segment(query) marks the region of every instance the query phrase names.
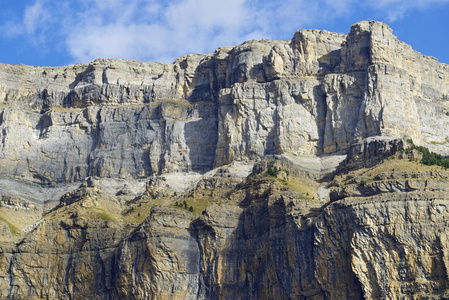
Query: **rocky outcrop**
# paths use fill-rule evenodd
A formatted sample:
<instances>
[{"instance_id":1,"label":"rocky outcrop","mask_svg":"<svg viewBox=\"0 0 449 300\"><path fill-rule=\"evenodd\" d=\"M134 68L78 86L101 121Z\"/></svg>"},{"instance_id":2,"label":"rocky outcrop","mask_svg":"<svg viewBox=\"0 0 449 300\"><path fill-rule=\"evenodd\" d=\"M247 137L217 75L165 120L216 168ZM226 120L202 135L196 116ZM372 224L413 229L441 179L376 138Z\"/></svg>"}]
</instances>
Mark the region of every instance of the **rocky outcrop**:
<instances>
[{"instance_id":1,"label":"rocky outcrop","mask_svg":"<svg viewBox=\"0 0 449 300\"><path fill-rule=\"evenodd\" d=\"M449 153L449 135L445 129L449 124L449 67L412 50L410 46L398 41L386 24L362 21L352 26L348 35L312 30L299 30L290 41L251 41L206 55L187 55L170 64L100 59L89 64L54 68L0 65L0 298L39 299L420 299L443 299L448 297L448 256L446 229L448 211L448 172L442 168L424 166L402 155L407 139L443 154Z\"/></svg>"},{"instance_id":2,"label":"rocky outcrop","mask_svg":"<svg viewBox=\"0 0 449 300\"><path fill-rule=\"evenodd\" d=\"M393 139L389 137L370 137L359 143L352 144L348 150L345 160L339 165L337 173L346 172L363 168L369 168L383 162L387 158L391 157L397 153L406 149L405 142L401 139Z\"/></svg>"},{"instance_id":3,"label":"rocky outcrop","mask_svg":"<svg viewBox=\"0 0 449 300\"><path fill-rule=\"evenodd\" d=\"M228 200L225 204L211 205L199 216L177 208L154 207L148 217L136 227L126 227L112 217L106 219L104 208L96 206L96 191L89 188L82 193L67 195L73 199L49 214L18 244L3 248L0 278L2 297L29 298L54 298L65 299L89 297L95 299L166 299L170 298L195 299L259 299L263 298L290 299L423 299L440 299L447 295L447 235L445 230L448 212L447 191L449 173L444 171L422 173L417 180L415 174L402 171L379 173L376 168L386 168L389 164L385 163L370 170L375 175L370 183L356 182L359 176L332 183L336 191L344 192L345 196L324 205L289 186L300 179L289 178L287 186L282 180L260 174L252 177L221 196ZM408 160L394 160L398 164L408 164ZM196 192L209 188L200 184Z\"/></svg>"}]
</instances>

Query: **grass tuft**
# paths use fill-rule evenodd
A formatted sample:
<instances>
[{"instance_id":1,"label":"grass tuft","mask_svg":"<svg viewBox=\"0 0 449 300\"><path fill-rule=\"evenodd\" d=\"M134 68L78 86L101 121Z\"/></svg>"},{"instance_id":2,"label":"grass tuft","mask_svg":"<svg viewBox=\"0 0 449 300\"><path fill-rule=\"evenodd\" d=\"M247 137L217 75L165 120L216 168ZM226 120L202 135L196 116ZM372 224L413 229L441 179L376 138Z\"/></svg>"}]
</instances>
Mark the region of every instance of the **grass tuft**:
<instances>
[{"instance_id":1,"label":"grass tuft","mask_svg":"<svg viewBox=\"0 0 449 300\"><path fill-rule=\"evenodd\" d=\"M1 217L0 216L0 221L1 221L5 222L8 226L12 234L17 236L21 234L21 233L20 229L15 226L11 223L5 219Z\"/></svg>"}]
</instances>

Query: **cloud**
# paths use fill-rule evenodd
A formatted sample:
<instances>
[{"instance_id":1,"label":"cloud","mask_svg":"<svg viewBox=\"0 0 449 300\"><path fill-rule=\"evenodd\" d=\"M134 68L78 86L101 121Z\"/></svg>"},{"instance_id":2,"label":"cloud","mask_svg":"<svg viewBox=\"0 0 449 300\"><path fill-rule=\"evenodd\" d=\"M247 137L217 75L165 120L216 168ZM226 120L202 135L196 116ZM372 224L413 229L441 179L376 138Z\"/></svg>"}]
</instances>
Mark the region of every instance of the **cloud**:
<instances>
[{"instance_id":1,"label":"cloud","mask_svg":"<svg viewBox=\"0 0 449 300\"><path fill-rule=\"evenodd\" d=\"M3 34L9 37L20 36L18 35L26 34L34 36L38 28L42 28L45 23L46 16L44 6L42 1L37 1L32 5L26 7L23 14L23 19L20 23L13 20L8 20L1 25L0 29Z\"/></svg>"},{"instance_id":2,"label":"cloud","mask_svg":"<svg viewBox=\"0 0 449 300\"><path fill-rule=\"evenodd\" d=\"M35 0L33 4L26 8L21 24L12 33L26 35L37 38L43 46L58 41L63 44L75 62L87 62L99 57L124 58L142 60L172 61L178 56L193 52L200 53L213 52L217 47L234 45L249 39L260 38L280 38L289 39L297 29L312 23L316 18L339 10L335 10L335 1L339 7L344 7L346 2L340 0L319 0L312 3L306 0L240 0L215 1L205 0L179 0L175 1L151 0L81 0L76 3L61 1ZM44 40L52 37L51 41Z\"/></svg>"},{"instance_id":3,"label":"cloud","mask_svg":"<svg viewBox=\"0 0 449 300\"><path fill-rule=\"evenodd\" d=\"M66 22L65 38L68 50L75 60L85 62L100 57L126 58L144 60L157 60L172 61L176 56L193 52L206 52L218 47L220 43L230 43L241 42L240 36L245 36L245 23L250 20L244 0L230 0L223 2L204 0L190 0L178 1L167 4L163 1L148 1L136 0L130 1L114 0L112 4L108 1L96 0L90 5L86 3L75 19Z\"/></svg>"},{"instance_id":4,"label":"cloud","mask_svg":"<svg viewBox=\"0 0 449 300\"><path fill-rule=\"evenodd\" d=\"M32 6L26 8L24 16L24 23L25 29L27 33L31 33L34 32L39 25L39 23L43 23L40 20L45 17L43 6L41 2L37 2Z\"/></svg>"},{"instance_id":5,"label":"cloud","mask_svg":"<svg viewBox=\"0 0 449 300\"><path fill-rule=\"evenodd\" d=\"M393 22L403 18L408 12L415 10L422 10L427 9L440 5L444 4L449 3L449 0L368 0L367 3L372 9L379 11L385 16L386 16L388 21Z\"/></svg>"},{"instance_id":6,"label":"cloud","mask_svg":"<svg viewBox=\"0 0 449 300\"><path fill-rule=\"evenodd\" d=\"M167 49L166 45L170 44L169 40L169 31L165 28L154 25L137 24L135 25L111 24L99 27L93 26L86 26L74 31L67 35L66 45L72 55L77 61L88 62L96 58L102 57L111 58L120 58L144 60L149 57L158 56L161 60L168 61L173 58L165 53Z\"/></svg>"},{"instance_id":7,"label":"cloud","mask_svg":"<svg viewBox=\"0 0 449 300\"><path fill-rule=\"evenodd\" d=\"M67 30L66 39L69 51L76 60L85 62L100 57L117 57L144 60L173 61L177 56L195 52L200 53L209 52L220 46L229 46L254 37L261 38L262 34L254 26L254 17L246 0L213 1L207 0L189 0L175 1L168 4L164 1L141 1L137 0L131 1L115 0L113 6L104 5L107 1L97 0L91 7L87 7L78 17L73 30Z\"/></svg>"},{"instance_id":8,"label":"cloud","mask_svg":"<svg viewBox=\"0 0 449 300\"><path fill-rule=\"evenodd\" d=\"M297 29L314 26L324 20L334 20L349 15L361 7L367 7L386 17L390 22L401 18L410 11L429 7L433 5L448 3L449 0L320 0L313 1L305 0L228 0L224 1L198 0L178 0L174 1L154 0L92 0L62 1L36 0L24 10L22 21L18 24L4 23L2 29L8 24L8 35L24 35L33 39L42 46L55 44L59 48L65 48L73 59L70 63L81 62L85 63L100 57L133 59L137 60L171 62L178 56L190 53L205 53L212 52L218 47L235 45L249 39L261 38L290 39Z\"/></svg>"}]
</instances>

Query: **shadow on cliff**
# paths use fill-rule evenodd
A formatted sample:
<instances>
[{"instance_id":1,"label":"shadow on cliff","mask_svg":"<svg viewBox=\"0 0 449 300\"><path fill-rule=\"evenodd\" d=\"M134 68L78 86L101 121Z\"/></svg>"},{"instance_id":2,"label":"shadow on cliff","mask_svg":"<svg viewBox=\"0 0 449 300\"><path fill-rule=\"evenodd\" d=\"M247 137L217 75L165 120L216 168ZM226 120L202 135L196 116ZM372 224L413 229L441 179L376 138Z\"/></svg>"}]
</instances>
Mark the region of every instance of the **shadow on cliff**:
<instances>
[{"instance_id":1,"label":"shadow on cliff","mask_svg":"<svg viewBox=\"0 0 449 300\"><path fill-rule=\"evenodd\" d=\"M350 270L350 264L343 267L349 270L349 277L354 279L344 282L345 288L336 292L342 282L330 282L329 278L317 278L317 264L323 263L323 257L317 258L320 254L317 250L317 229L314 223L321 215L321 211L311 212L305 215L299 215L296 211L295 204L282 196L274 196L266 195L262 198L252 198L248 195L240 204L242 211L238 218L237 226L233 229L220 228L216 225L208 224L202 217L192 223L190 229L191 235L197 239L201 256L201 266L203 293L210 299L336 299L335 295L346 295L347 299L363 299L362 291L359 283ZM343 270L327 270L334 277L343 276L336 273ZM326 262L326 266L333 265L339 262ZM347 257L341 257L342 262L346 262Z\"/></svg>"},{"instance_id":2,"label":"shadow on cliff","mask_svg":"<svg viewBox=\"0 0 449 300\"><path fill-rule=\"evenodd\" d=\"M195 70L195 79L190 85L191 92L186 95L190 104L192 105L192 109L189 109L188 116L189 121L185 121L184 132L184 137L186 145L188 149L188 154L192 171L204 173L214 168L215 156L218 138L218 87L217 80L212 71L214 65L207 61L199 64Z\"/></svg>"},{"instance_id":3,"label":"shadow on cliff","mask_svg":"<svg viewBox=\"0 0 449 300\"><path fill-rule=\"evenodd\" d=\"M195 121L186 122L184 129L184 136L188 152L191 168L193 171L200 172L206 172L214 168L215 155L218 137L217 130L218 130L217 125L218 126L216 117L205 112L204 114L200 113L202 119Z\"/></svg>"},{"instance_id":4,"label":"shadow on cliff","mask_svg":"<svg viewBox=\"0 0 449 300\"><path fill-rule=\"evenodd\" d=\"M247 196L241 203L243 211L239 218L238 226L227 241L223 259L223 275L222 294L228 297L232 297L237 289L241 291L244 299L299 299L303 297L315 297L324 293L314 277L313 260L313 228L307 226L299 227L290 213L292 207L281 197L267 196L263 199L251 199Z\"/></svg>"},{"instance_id":5,"label":"shadow on cliff","mask_svg":"<svg viewBox=\"0 0 449 300\"><path fill-rule=\"evenodd\" d=\"M335 68L339 66L341 61L341 49L337 49L337 50L330 51L329 53L318 58L319 68L319 72L322 74L327 74L335 72Z\"/></svg>"}]
</instances>

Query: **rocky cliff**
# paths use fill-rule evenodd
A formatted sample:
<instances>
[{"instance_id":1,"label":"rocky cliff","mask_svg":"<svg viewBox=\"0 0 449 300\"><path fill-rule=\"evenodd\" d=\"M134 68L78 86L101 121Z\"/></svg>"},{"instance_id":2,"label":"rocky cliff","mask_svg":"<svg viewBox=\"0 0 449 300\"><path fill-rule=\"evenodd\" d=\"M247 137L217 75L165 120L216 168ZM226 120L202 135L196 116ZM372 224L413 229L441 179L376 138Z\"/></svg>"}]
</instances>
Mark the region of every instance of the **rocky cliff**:
<instances>
[{"instance_id":1,"label":"rocky cliff","mask_svg":"<svg viewBox=\"0 0 449 300\"><path fill-rule=\"evenodd\" d=\"M449 101L449 66L418 53L394 36L384 23L362 21L352 26L348 35L315 30L299 30L290 41L250 41L235 47L217 49L214 54L182 56L171 65L120 60L99 59L87 65L76 65L58 68L0 65L0 298L43 299L408 299L437 299L448 297L448 247L446 229L449 213L449 173L440 167L419 165L416 154L404 155L408 140L444 155L449 153Z\"/></svg>"}]
</instances>

